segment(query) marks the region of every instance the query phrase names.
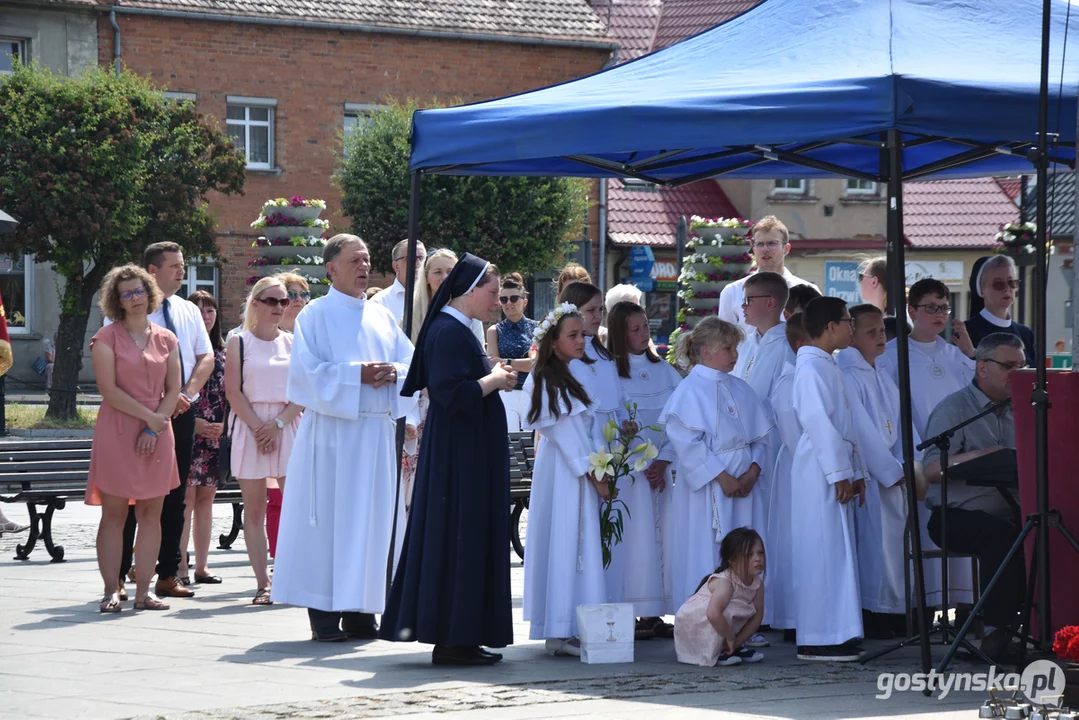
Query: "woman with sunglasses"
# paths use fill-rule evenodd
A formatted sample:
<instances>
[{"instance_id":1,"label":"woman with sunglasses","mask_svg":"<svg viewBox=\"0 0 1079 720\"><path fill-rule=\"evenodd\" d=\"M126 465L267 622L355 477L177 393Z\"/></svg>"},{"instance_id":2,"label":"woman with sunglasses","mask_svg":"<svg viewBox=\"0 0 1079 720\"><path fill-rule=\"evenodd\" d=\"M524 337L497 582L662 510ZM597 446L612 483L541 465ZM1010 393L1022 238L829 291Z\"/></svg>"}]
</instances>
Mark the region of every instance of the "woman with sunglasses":
<instances>
[{"instance_id":1,"label":"woman with sunglasses","mask_svg":"<svg viewBox=\"0 0 1079 720\"><path fill-rule=\"evenodd\" d=\"M1033 332L1030 328L1012 320L1010 311L1019 290L1016 265L1013 259L1006 255L995 255L977 261L972 269L970 284L971 295L970 310L971 316L965 324L972 343L976 347L982 339L991 334L1003 332L1016 336L1023 342L1027 366L1033 367L1036 357Z\"/></svg>"},{"instance_id":2,"label":"woman with sunglasses","mask_svg":"<svg viewBox=\"0 0 1079 720\"><path fill-rule=\"evenodd\" d=\"M529 301L523 278L519 273L514 272L502 277L499 299L504 319L487 329L487 345L489 356L494 364L509 364L518 375L515 389L502 392L502 398L506 413L509 432L520 432L530 406L530 398L522 389L532 364L529 352L533 342L533 334L538 325L536 321L523 316Z\"/></svg>"},{"instance_id":3,"label":"woman with sunglasses","mask_svg":"<svg viewBox=\"0 0 1079 720\"><path fill-rule=\"evenodd\" d=\"M289 304L284 313L280 325L280 329L292 334L296 318L311 299L310 287L306 278L294 272L281 272L274 275L286 287Z\"/></svg>"},{"instance_id":4,"label":"woman with sunglasses","mask_svg":"<svg viewBox=\"0 0 1079 720\"><path fill-rule=\"evenodd\" d=\"M265 527L267 496L267 480L274 479L283 492L286 471L302 408L287 401L286 392L293 336L279 327L290 302L285 285L276 276L259 279L253 287L244 305L244 330L228 342L226 353L225 391L232 410L225 429L232 435L231 468L241 488L244 507L244 536L251 565L256 577L257 589L253 605L270 605L270 584L267 572L267 538Z\"/></svg>"}]
</instances>

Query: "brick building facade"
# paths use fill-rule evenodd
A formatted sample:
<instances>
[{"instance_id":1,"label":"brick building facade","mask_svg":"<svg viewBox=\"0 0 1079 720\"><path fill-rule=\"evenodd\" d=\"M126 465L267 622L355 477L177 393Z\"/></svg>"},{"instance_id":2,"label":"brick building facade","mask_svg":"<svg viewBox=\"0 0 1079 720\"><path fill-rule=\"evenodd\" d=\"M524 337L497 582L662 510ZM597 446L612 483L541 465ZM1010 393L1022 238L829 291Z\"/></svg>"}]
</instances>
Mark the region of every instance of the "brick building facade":
<instances>
[{"instance_id":1,"label":"brick building facade","mask_svg":"<svg viewBox=\"0 0 1079 720\"><path fill-rule=\"evenodd\" d=\"M259 254L251 245L258 233L248 227L267 198L296 195L326 199L330 233L347 230L351 223L340 214L340 195L331 181L342 132L389 98L472 102L516 93L596 72L610 59L614 44L584 0L534 0L529 10L481 7L484 3L444 2L448 9L442 17L422 16L419 28L351 26L347 11L333 18L266 19L258 14L223 16L170 9L171 3L151 2L117 8L121 60L126 67L148 77L171 93L195 101L198 111L231 128L253 128L244 197L211 197L211 207L217 218L220 250L218 267L192 268L189 288L214 283L228 323L236 320L250 273L247 263ZM115 32L106 14L98 23L98 54L102 65L113 63ZM354 0L339 7L356 9L372 3Z\"/></svg>"}]
</instances>

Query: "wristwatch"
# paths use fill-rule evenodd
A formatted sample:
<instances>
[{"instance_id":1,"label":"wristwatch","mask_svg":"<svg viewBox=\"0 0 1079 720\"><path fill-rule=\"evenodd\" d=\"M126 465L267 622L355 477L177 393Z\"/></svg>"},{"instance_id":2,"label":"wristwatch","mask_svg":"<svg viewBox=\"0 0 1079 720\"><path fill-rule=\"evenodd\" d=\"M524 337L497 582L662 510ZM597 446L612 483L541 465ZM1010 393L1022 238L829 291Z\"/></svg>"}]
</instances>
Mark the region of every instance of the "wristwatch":
<instances>
[{"instance_id":1,"label":"wristwatch","mask_svg":"<svg viewBox=\"0 0 1079 720\"><path fill-rule=\"evenodd\" d=\"M285 423L279 418L275 418L274 421L273 421L279 430L283 430Z\"/></svg>"}]
</instances>

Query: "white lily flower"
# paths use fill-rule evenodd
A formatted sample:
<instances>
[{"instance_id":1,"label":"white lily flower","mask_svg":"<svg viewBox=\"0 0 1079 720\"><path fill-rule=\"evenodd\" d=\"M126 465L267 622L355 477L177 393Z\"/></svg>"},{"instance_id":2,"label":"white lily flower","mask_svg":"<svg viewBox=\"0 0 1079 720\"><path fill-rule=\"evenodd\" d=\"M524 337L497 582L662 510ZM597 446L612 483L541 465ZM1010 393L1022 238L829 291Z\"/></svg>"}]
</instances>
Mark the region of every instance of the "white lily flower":
<instances>
[{"instance_id":1,"label":"white lily flower","mask_svg":"<svg viewBox=\"0 0 1079 720\"><path fill-rule=\"evenodd\" d=\"M642 457L637 459L634 463L632 468L633 472L640 472L646 469L649 464L647 460Z\"/></svg>"},{"instance_id":2,"label":"white lily flower","mask_svg":"<svg viewBox=\"0 0 1079 720\"><path fill-rule=\"evenodd\" d=\"M610 453L601 451L590 453L589 458L589 470L598 478L606 474L613 457Z\"/></svg>"},{"instance_id":3,"label":"white lily flower","mask_svg":"<svg viewBox=\"0 0 1079 720\"><path fill-rule=\"evenodd\" d=\"M618 435L618 428L616 423L612 420L608 420L605 424L603 428L604 439L610 444Z\"/></svg>"}]
</instances>

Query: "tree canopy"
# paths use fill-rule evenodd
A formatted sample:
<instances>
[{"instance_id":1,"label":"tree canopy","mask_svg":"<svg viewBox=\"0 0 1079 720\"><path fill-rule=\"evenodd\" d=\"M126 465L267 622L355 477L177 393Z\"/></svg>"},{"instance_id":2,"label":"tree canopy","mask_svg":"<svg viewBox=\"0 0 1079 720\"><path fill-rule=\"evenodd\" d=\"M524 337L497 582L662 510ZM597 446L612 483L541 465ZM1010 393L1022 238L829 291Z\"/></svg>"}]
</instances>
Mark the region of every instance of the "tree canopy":
<instances>
[{"instance_id":1,"label":"tree canopy","mask_svg":"<svg viewBox=\"0 0 1079 720\"><path fill-rule=\"evenodd\" d=\"M565 254L580 237L587 209L588 182L580 179L433 175L424 177L421 184L420 240L430 247L447 247L459 253L467 251L491 261L505 271L537 272L562 264ZM388 271L392 246L407 236L410 186L409 171L409 138L412 116L419 106L416 101L402 103L389 99L384 107L361 120L355 131L344 136L335 180L343 195L343 212L351 219L353 231L367 242L376 270Z\"/></svg>"},{"instance_id":2,"label":"tree canopy","mask_svg":"<svg viewBox=\"0 0 1079 720\"><path fill-rule=\"evenodd\" d=\"M78 77L59 76L37 67L16 65L13 74L0 82L0 179L0 206L20 220L16 233L0 236L0 252L34 254L37 262L49 262L64 280L50 416L62 419L74 416L76 383L81 364L81 350L93 297L108 269L139 258L147 244L164 240L176 242L190 255L215 253L213 221L206 204L207 192L242 193L246 161L215 123L198 114L192 104L169 101L146 79L125 70L118 77L95 67Z\"/></svg>"}]
</instances>

